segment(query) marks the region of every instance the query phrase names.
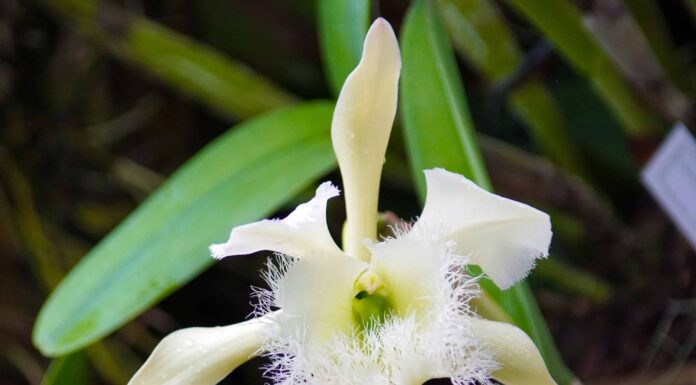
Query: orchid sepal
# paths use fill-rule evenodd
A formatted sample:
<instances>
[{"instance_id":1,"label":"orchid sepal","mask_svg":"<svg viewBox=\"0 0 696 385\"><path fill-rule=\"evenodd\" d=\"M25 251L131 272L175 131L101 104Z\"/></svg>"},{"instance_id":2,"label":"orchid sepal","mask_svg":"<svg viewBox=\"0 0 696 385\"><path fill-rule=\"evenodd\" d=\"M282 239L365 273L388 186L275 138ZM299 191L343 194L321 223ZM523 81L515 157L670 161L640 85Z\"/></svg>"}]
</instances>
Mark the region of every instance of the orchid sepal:
<instances>
[{"instance_id":1,"label":"orchid sepal","mask_svg":"<svg viewBox=\"0 0 696 385\"><path fill-rule=\"evenodd\" d=\"M188 385L194 383L201 385L214 385L224 378L235 368L261 353L260 349L263 343L265 335L271 334L276 325L270 320L271 315L221 327L202 328L198 327L181 329L170 334L160 342L147 360L129 381L127 385Z\"/></svg>"}]
</instances>

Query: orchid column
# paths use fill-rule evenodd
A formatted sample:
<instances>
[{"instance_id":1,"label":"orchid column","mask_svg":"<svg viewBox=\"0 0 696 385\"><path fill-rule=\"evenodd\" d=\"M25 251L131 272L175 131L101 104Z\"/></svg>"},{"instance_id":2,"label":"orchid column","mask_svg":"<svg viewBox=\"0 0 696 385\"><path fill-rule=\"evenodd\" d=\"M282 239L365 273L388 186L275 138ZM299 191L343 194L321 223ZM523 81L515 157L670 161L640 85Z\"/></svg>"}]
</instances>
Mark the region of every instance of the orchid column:
<instances>
[{"instance_id":1,"label":"orchid column","mask_svg":"<svg viewBox=\"0 0 696 385\"><path fill-rule=\"evenodd\" d=\"M398 83L401 66L401 61L397 40L391 27L384 19L378 18L370 29L366 38L362 59L355 70L348 76L339 96L332 122L332 142L343 180L347 217L343 247L346 253L367 262L369 256L368 251L364 244L365 240L375 240L377 223L378 197L382 167L391 130L397 107Z\"/></svg>"}]
</instances>

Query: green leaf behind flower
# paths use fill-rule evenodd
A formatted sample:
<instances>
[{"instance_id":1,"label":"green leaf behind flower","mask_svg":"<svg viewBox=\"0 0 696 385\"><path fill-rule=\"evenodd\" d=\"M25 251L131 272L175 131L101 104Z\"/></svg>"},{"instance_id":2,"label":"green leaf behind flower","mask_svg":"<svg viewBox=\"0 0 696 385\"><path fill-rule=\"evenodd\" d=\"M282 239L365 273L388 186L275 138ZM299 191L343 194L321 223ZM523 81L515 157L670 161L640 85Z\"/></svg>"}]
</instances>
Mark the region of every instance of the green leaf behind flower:
<instances>
[{"instance_id":1,"label":"green leaf behind flower","mask_svg":"<svg viewBox=\"0 0 696 385\"><path fill-rule=\"evenodd\" d=\"M314 180L336 166L330 140L329 130L333 106L328 102L313 102L272 112L246 122L224 134L202 150L182 167L155 193L89 253L58 286L39 313L33 335L34 344L47 356L63 355L88 345L115 330L194 277L213 262L207 250L209 244L226 240L231 228L269 215Z\"/></svg>"},{"instance_id":2,"label":"green leaf behind flower","mask_svg":"<svg viewBox=\"0 0 696 385\"><path fill-rule=\"evenodd\" d=\"M425 181L422 170L435 167L440 167L466 176L489 190L490 184L474 134L474 129L466 102L466 98L454 57L443 27L438 18L434 6L429 2L415 1L412 6L405 20L401 35L403 64L401 79L400 113L404 124L406 142L419 194L422 199L425 195Z\"/></svg>"},{"instance_id":3,"label":"green leaf behind flower","mask_svg":"<svg viewBox=\"0 0 696 385\"><path fill-rule=\"evenodd\" d=\"M417 0L412 4L402 30L402 45L403 65L401 91L401 115L410 157L421 200L425 199L425 184L422 170L439 167L463 174L481 186L490 190L491 186L477 143L469 113L462 83L456 70L456 61L433 2ZM521 283L506 291L501 291L489 280L482 280L482 285L488 294L501 305L517 326L524 330L534 341L541 352L551 373L560 384L570 384L575 378L563 363L528 285Z\"/></svg>"},{"instance_id":4,"label":"green leaf behind flower","mask_svg":"<svg viewBox=\"0 0 696 385\"><path fill-rule=\"evenodd\" d=\"M368 29L371 0L318 0L318 23L322 57L329 84L333 92L337 96L347 76L357 65L361 56L365 36Z\"/></svg>"},{"instance_id":5,"label":"green leaf behind flower","mask_svg":"<svg viewBox=\"0 0 696 385\"><path fill-rule=\"evenodd\" d=\"M78 385L85 385L89 383L88 377L88 365L87 358L83 350L66 356L56 358L51 363L40 385L61 385L65 384Z\"/></svg>"}]
</instances>

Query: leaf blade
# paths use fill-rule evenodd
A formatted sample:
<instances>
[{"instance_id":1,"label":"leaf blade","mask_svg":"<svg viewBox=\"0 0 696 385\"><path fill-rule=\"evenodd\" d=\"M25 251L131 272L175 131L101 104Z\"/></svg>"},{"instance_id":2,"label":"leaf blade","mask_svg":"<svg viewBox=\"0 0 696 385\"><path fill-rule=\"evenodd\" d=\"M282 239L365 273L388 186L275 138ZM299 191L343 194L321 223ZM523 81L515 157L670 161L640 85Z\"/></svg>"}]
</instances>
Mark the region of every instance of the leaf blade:
<instances>
[{"instance_id":1,"label":"leaf blade","mask_svg":"<svg viewBox=\"0 0 696 385\"><path fill-rule=\"evenodd\" d=\"M401 113L409 153L421 200L426 196L422 171L429 168L440 167L465 175L484 188L491 190L491 185L482 160L467 107L465 93L455 65L454 56L432 2L416 0L409 10L402 32L402 51L403 55ZM523 281L506 291L501 291L489 279L479 281L486 292L503 307L517 326L530 335L544 357L549 370L560 384L570 384L575 377L565 366L555 346L541 314L528 286Z\"/></svg>"},{"instance_id":2,"label":"leaf blade","mask_svg":"<svg viewBox=\"0 0 696 385\"><path fill-rule=\"evenodd\" d=\"M401 92L401 112L409 154L412 158L414 173L421 198L425 195L425 182L422 170L435 167L441 167L464 175L486 188L491 189L479 150L475 143L474 132L466 102L466 98L451 50L447 43L444 30L435 15L431 5L418 1L411 7L402 31L402 50L403 62ZM434 152L428 149L439 149Z\"/></svg>"},{"instance_id":3,"label":"leaf blade","mask_svg":"<svg viewBox=\"0 0 696 385\"><path fill-rule=\"evenodd\" d=\"M117 57L155 77L168 86L202 103L226 118L241 120L299 101L296 97L256 72L245 64L160 24L110 5L94 0L63 0L42 2L40 4L54 11L62 17L78 26L78 32L88 37Z\"/></svg>"},{"instance_id":4,"label":"leaf blade","mask_svg":"<svg viewBox=\"0 0 696 385\"><path fill-rule=\"evenodd\" d=\"M319 0L318 5L318 14L319 34L322 58L329 83L334 95L338 95L348 74L356 67L360 59L364 40L369 24L370 6L371 0Z\"/></svg>"},{"instance_id":5,"label":"leaf blade","mask_svg":"<svg viewBox=\"0 0 696 385\"><path fill-rule=\"evenodd\" d=\"M212 263L207 251L208 244L224 239L232 227L270 214L307 184L335 166L329 133L332 105L327 102L314 102L273 112L247 122L220 137L193 158L81 261L49 298L38 316L33 335L35 345L47 356L62 355L81 348L111 332L193 277Z\"/></svg>"},{"instance_id":6,"label":"leaf blade","mask_svg":"<svg viewBox=\"0 0 696 385\"><path fill-rule=\"evenodd\" d=\"M487 0L476 0L465 2L450 0L439 0L438 5L445 25L453 44L454 50L488 80L492 86L500 86L513 77L522 63L522 52L513 34L495 4ZM507 96L509 106L526 126L531 136L540 148L564 169L588 179L588 175L584 167L583 162L569 135L562 112L549 91L541 80L532 78L525 81L512 89Z\"/></svg>"},{"instance_id":7,"label":"leaf blade","mask_svg":"<svg viewBox=\"0 0 696 385\"><path fill-rule=\"evenodd\" d=\"M88 384L88 364L86 355L83 351L79 351L72 354L54 359L51 363L40 385L58 385L62 384L83 385Z\"/></svg>"}]
</instances>

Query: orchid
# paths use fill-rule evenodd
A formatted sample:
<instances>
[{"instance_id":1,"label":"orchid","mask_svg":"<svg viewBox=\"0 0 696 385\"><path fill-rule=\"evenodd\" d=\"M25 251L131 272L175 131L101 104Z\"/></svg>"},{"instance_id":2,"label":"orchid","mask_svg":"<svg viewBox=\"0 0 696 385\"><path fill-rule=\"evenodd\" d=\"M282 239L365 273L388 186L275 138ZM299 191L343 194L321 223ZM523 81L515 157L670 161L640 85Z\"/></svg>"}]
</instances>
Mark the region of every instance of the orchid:
<instances>
[{"instance_id":1,"label":"orchid","mask_svg":"<svg viewBox=\"0 0 696 385\"><path fill-rule=\"evenodd\" d=\"M129 384L216 384L235 368L255 356L265 354L270 358L264 373L276 384L421 384L433 378L449 378L455 384L490 383L491 377L507 385L534 385L555 384L535 346L524 332L510 324L481 319L469 303L479 295L478 278L466 268L476 264L498 286L504 290L526 276L538 258L546 258L551 237L549 216L529 206L489 193L464 177L441 169L426 170L427 196L421 216L408 228L394 228L395 236L378 240L376 227L379 183L387 145L396 110L400 60L399 46L390 24L380 18L373 23L366 37L362 59L346 81L338 99L332 124L332 140L343 179L347 215L343 251L333 240L326 225L326 202L340 193L329 181L318 186L315 196L281 220L264 220L234 228L227 242L210 246L212 254L217 259L265 250L277 252L264 273L269 289L256 291L255 319L224 327L182 329L164 338Z\"/></svg>"}]
</instances>

